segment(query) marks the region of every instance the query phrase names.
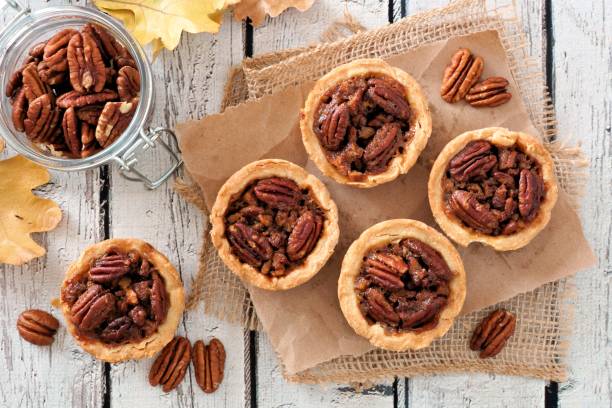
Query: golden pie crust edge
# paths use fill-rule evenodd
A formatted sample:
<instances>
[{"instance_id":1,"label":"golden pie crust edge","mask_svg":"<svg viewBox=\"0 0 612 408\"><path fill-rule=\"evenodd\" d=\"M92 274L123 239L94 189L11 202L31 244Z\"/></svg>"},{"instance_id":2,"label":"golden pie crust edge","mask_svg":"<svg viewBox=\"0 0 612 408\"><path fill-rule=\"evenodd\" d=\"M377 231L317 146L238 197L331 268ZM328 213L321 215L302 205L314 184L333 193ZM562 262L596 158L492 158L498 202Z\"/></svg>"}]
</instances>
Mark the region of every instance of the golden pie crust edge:
<instances>
[{"instance_id":1,"label":"golden pie crust edge","mask_svg":"<svg viewBox=\"0 0 612 408\"><path fill-rule=\"evenodd\" d=\"M378 223L364 231L359 238L352 243L343 259L338 286L338 293L341 309L348 323L357 334L369 340L371 344L377 347L393 351L416 350L429 346L433 340L442 336L449 330L463 306L466 294L466 276L462 261L457 251L450 241L436 230L419 221L407 219L395 219ZM432 329L418 333L414 332L386 333L384 327L378 323L370 324L359 309L358 299L354 289L355 281L360 272L364 256L368 251L382 246L390 242L410 237L417 239L429 245L441 254L451 270L455 274L449 283L450 292L447 306L441 311L438 324Z\"/></svg>"},{"instance_id":2,"label":"golden pie crust edge","mask_svg":"<svg viewBox=\"0 0 612 408\"><path fill-rule=\"evenodd\" d=\"M506 251L518 249L527 245L548 223L558 195L558 187L554 171L554 164L550 154L540 141L527 133L511 131L505 128L492 127L466 132L456 137L447 144L440 153L435 161L431 171L428 183L428 198L435 220L446 234L461 246L467 246L472 242L479 242L490 246L499 251ZM484 140L499 146L511 146L516 143L523 151L537 160L542 168L542 174L546 192L537 215L524 229L514 234L506 236L491 236L477 231L465 225L455 216L446 213L442 180L451 159L471 141Z\"/></svg>"},{"instance_id":3,"label":"golden pie crust edge","mask_svg":"<svg viewBox=\"0 0 612 408\"><path fill-rule=\"evenodd\" d=\"M185 305L183 284L177 271L167 258L146 242L138 239L130 238L104 240L88 247L75 262L71 264L65 275L61 289L67 285L69 280L89 270L93 260L102 256L113 247L125 252L136 251L153 264L164 281L168 297L169 305L166 318L155 333L137 343L130 343L119 345L110 345L98 340L83 338L79 336L77 327L71 322L70 306L62 301L60 292L60 302L65 321L69 332L81 347L96 358L110 363L147 358L154 355L173 339L184 310Z\"/></svg>"},{"instance_id":4,"label":"golden pie crust edge","mask_svg":"<svg viewBox=\"0 0 612 408\"><path fill-rule=\"evenodd\" d=\"M245 166L230 177L219 191L210 216L212 226L211 231L211 240L224 264L244 281L259 288L273 291L290 289L306 282L316 275L332 254L339 238L338 215L337 207L325 185L317 178L309 173L299 166L288 161L277 159L266 159L253 162ZM225 225L224 220L226 211L234 195L242 192L252 181L269 177L281 177L290 179L296 182L301 188L308 187L316 199L321 209L325 211L325 220L323 230L315 247L307 257L304 263L285 276L279 277L267 277L251 266L240 261L231 251L230 245L225 236Z\"/></svg>"},{"instance_id":5,"label":"golden pie crust edge","mask_svg":"<svg viewBox=\"0 0 612 408\"><path fill-rule=\"evenodd\" d=\"M359 59L335 68L317 81L308 96L300 116L300 124L302 140L309 157L324 174L340 183L361 188L370 188L396 179L399 175L407 173L416 162L427 143L432 131L432 121L428 101L418 82L410 75L401 69L393 67L380 59ZM338 171L328 160L316 134L313 130L313 125L321 97L332 87L341 82L355 76L362 76L367 74L383 75L393 78L405 87L411 111L411 130L414 130L412 139L404 149L403 153L395 156L389 163L388 167L384 172L377 174L363 175L363 180L352 180Z\"/></svg>"}]
</instances>

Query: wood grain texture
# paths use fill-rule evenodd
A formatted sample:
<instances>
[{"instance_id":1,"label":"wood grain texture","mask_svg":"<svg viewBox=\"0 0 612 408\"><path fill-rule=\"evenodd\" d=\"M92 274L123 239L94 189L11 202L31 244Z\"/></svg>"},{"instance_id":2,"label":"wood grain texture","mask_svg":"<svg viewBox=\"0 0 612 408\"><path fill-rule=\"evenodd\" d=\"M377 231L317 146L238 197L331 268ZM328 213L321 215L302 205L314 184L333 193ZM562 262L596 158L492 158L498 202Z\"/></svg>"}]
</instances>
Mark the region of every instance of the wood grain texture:
<instances>
[{"instance_id":1,"label":"wood grain texture","mask_svg":"<svg viewBox=\"0 0 612 408\"><path fill-rule=\"evenodd\" d=\"M552 62L552 81L559 133L564 136L581 142L584 151L590 159L590 178L582 205L581 218L584 224L585 232L595 251L599 261L596 268L579 273L575 279L578 292L573 336L569 361L570 377L568 382L559 384L559 407L609 407L612 394L612 376L611 355L612 323L610 311L612 304L612 264L610 260L612 224L612 208L610 200L612 181L612 61L610 40L612 36L612 11L609 1L595 0L590 2L558 1L551 2L552 40L553 49Z\"/></svg>"},{"instance_id":2,"label":"wood grain texture","mask_svg":"<svg viewBox=\"0 0 612 408\"><path fill-rule=\"evenodd\" d=\"M214 36L210 34L184 35L180 46L172 52L164 51L153 64L156 99L156 106L151 125L173 127L177 122L218 112L228 69L242 59L242 25L226 16L220 32ZM203 229L203 221L197 209L181 199L173 189L171 181L154 191L149 191L139 184L124 180L113 168L110 193L111 237L136 237L146 240L167 255L180 272L188 294L191 280L195 276ZM220 389L213 394L204 394L196 384L192 366L179 388L165 395L160 388L152 389L147 382L147 375L153 360L123 364L112 367L110 375L111 407L153 406L184 407L203 407L242 406L245 400L244 371L244 349L242 328L225 323L204 315L201 304L198 309L186 313L178 332L193 341L218 337L225 345L227 355L225 379ZM160 174L169 163L167 153L158 150L141 154L140 161L148 174Z\"/></svg>"},{"instance_id":3,"label":"wood grain texture","mask_svg":"<svg viewBox=\"0 0 612 408\"><path fill-rule=\"evenodd\" d=\"M100 198L98 193L100 184L99 169L76 173L51 172L51 182L37 190L37 194L54 200L62 210L63 218L56 230L43 234L34 234L34 239L47 249L47 255L20 267L14 267L0 264L0 383L0 407L59 407L64 406L101 407L104 387L103 376L103 363L98 362L80 349L63 327L59 329L53 344L48 347L35 346L21 339L15 327L18 315L25 309L38 308L49 311L62 322L61 311L52 309L50 301L59 296L59 288L65 271L71 262L78 257L82 249L100 239ZM38 0L29 2L33 9L60 3ZM5 158L13 156L15 152L8 148L0 157ZM8 21L9 14L0 15L0 22Z\"/></svg>"}]
</instances>

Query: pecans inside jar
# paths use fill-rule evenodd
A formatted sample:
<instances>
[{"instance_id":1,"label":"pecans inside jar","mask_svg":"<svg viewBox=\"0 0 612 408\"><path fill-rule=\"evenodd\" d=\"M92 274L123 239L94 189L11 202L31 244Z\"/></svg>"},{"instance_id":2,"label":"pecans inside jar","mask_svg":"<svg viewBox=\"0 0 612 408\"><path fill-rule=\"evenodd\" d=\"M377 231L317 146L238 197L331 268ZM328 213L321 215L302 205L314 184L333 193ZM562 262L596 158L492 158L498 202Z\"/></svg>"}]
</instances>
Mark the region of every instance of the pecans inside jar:
<instances>
[{"instance_id":1,"label":"pecans inside jar","mask_svg":"<svg viewBox=\"0 0 612 408\"><path fill-rule=\"evenodd\" d=\"M527 154L517 145L509 147L501 147L484 140L478 140L469 143L451 160L442 181L446 205L445 211L456 217L465 225L479 232L493 236L513 234L522 230L537 217L541 203L546 194L541 167L537 160Z\"/></svg>"},{"instance_id":2,"label":"pecans inside jar","mask_svg":"<svg viewBox=\"0 0 612 408\"><path fill-rule=\"evenodd\" d=\"M29 52L21 67L10 76L5 88L5 94L12 106L11 120L16 131L25 133L28 140L43 151L55 156L69 158L83 158L93 155L114 143L127 128L134 116L140 100L140 76L133 56L102 26L90 23L79 29L63 29L47 40L34 46Z\"/></svg>"},{"instance_id":3,"label":"pecans inside jar","mask_svg":"<svg viewBox=\"0 0 612 408\"><path fill-rule=\"evenodd\" d=\"M225 215L226 236L233 254L263 274L272 277L283 277L303 263L315 247L323 231L325 219L325 214L309 188L301 188L291 179L279 177L272 177L254 181L240 194L233 198Z\"/></svg>"}]
</instances>

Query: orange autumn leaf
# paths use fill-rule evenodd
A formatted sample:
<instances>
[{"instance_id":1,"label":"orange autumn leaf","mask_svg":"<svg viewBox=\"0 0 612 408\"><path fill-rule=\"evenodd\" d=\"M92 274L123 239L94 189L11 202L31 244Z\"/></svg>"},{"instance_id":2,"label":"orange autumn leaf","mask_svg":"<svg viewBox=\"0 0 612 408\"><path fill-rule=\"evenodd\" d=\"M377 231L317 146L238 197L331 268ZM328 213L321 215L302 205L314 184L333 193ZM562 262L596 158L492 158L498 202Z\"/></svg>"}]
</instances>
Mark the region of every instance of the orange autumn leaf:
<instances>
[{"instance_id":1,"label":"orange autumn leaf","mask_svg":"<svg viewBox=\"0 0 612 408\"><path fill-rule=\"evenodd\" d=\"M258 26L264 21L266 14L275 17L277 16L287 9L293 7L302 12L305 11L311 7L315 0L225 0L226 5L233 5L234 15L237 20L242 20L248 18L249 16L254 26Z\"/></svg>"},{"instance_id":2,"label":"orange autumn leaf","mask_svg":"<svg viewBox=\"0 0 612 408\"><path fill-rule=\"evenodd\" d=\"M38 197L32 194L31 190L48 182L50 178L48 171L42 167L21 156L17 156L0 162L0 262L15 265L20 265L45 254L46 250L40 246L30 237L30 233L49 231L55 228L63 217L61 211L56 203L51 200Z\"/></svg>"}]
</instances>

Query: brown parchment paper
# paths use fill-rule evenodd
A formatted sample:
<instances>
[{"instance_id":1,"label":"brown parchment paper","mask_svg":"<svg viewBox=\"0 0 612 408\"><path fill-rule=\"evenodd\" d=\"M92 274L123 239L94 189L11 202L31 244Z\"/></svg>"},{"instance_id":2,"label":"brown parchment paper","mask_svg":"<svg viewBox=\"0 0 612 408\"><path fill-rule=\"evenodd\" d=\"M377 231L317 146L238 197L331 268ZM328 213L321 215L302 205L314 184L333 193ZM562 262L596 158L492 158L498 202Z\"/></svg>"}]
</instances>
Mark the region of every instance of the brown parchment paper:
<instances>
[{"instance_id":1,"label":"brown parchment paper","mask_svg":"<svg viewBox=\"0 0 612 408\"><path fill-rule=\"evenodd\" d=\"M365 229L376 222L393 218L412 218L424 221L435 227L428 205L426 188L429 166L447 141L466 130L490 126L501 126L538 135L536 128L532 125L521 98L517 95L507 104L494 109L476 109L464 103L450 105L441 100L438 94L442 73L452 54L460 47L468 47L485 59L484 77L492 75L504 76L510 80L510 90L515 92L518 88L508 67L508 61L496 31L488 31L438 42L389 58L388 62L407 71L419 81L429 99L433 121L433 134L418 164L408 173L395 181L373 189L361 190L340 185L321 175L313 164L308 162L301 140L298 123L298 113L313 82L309 82L228 109L222 114L179 125L177 129L180 145L187 168L201 188L208 210L212 206L218 189L231 174L247 163L262 158L283 158L297 163L322 179L329 189L340 210L340 241L333 257L311 282L286 292L271 292L249 287L250 295L262 325L290 376L342 355L358 356L371 350L369 343L353 333L340 312L336 294L340 263L347 247ZM517 251L500 253L476 243L460 251L467 271L468 289L463 314L497 303L593 265L594 257L583 235L579 219L562 191L548 227L527 247Z\"/></svg>"}]
</instances>

